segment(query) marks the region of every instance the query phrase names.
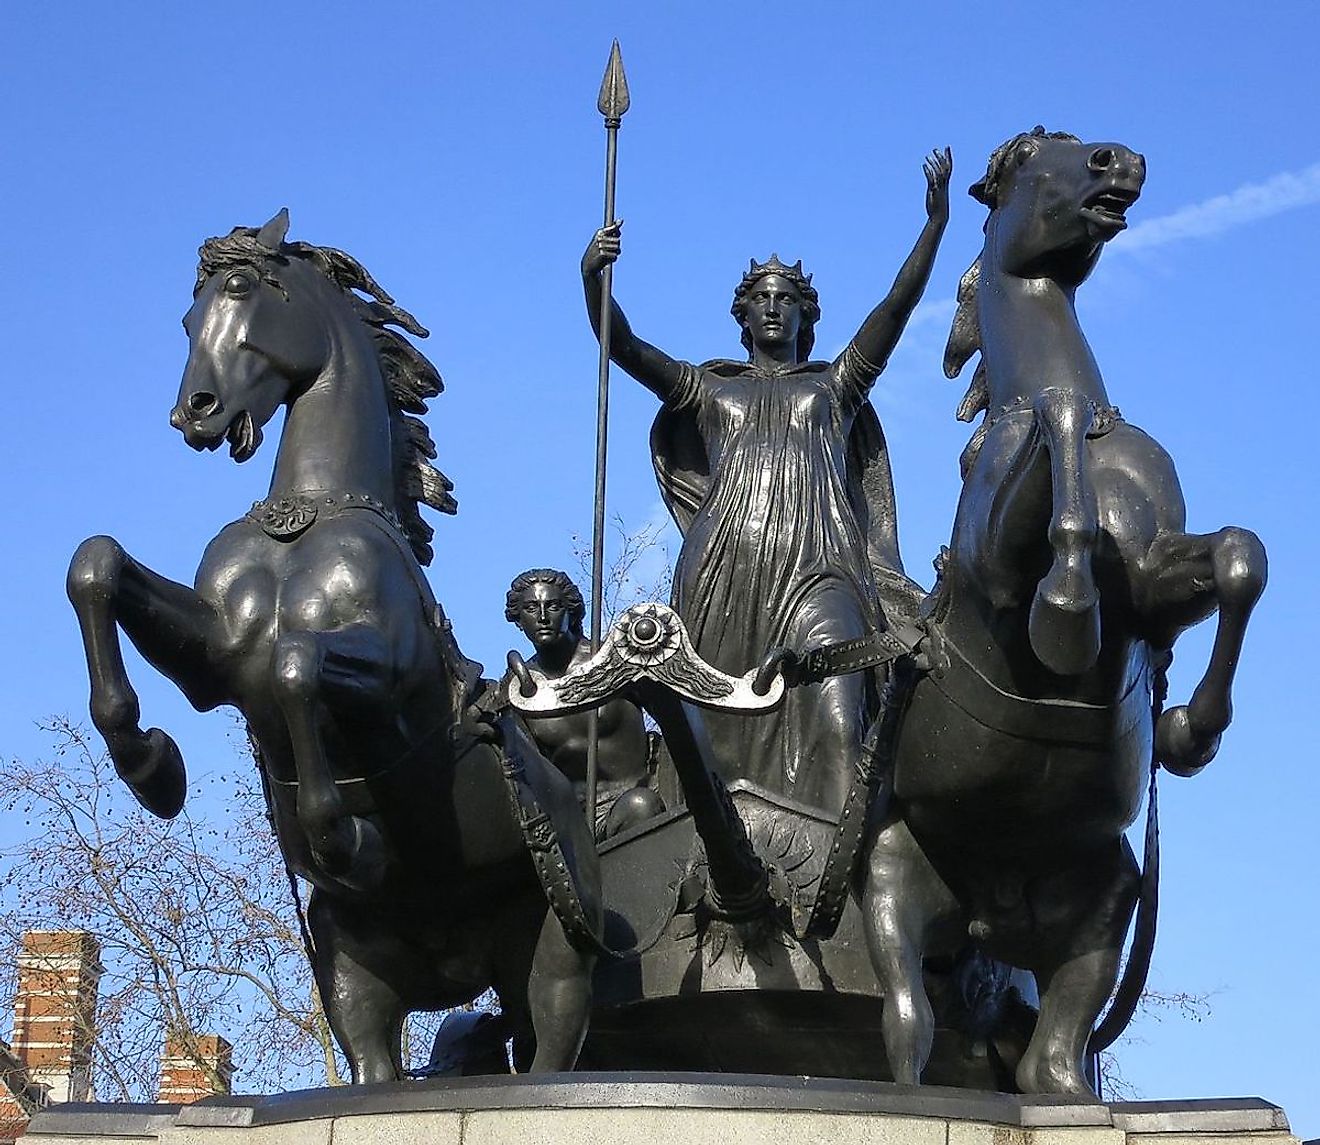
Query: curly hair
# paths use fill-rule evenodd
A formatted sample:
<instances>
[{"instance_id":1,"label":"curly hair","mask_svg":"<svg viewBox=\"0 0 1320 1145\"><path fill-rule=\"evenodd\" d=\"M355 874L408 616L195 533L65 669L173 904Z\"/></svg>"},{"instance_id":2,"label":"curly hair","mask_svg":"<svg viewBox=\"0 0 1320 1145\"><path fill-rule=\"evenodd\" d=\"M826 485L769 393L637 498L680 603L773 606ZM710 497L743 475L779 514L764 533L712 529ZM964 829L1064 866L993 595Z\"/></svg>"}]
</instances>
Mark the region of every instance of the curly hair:
<instances>
[{"instance_id":1,"label":"curly hair","mask_svg":"<svg viewBox=\"0 0 1320 1145\"><path fill-rule=\"evenodd\" d=\"M818 293L811 284L812 275L803 273L801 259L791 267L782 263L774 253L767 263L757 263L754 258L735 290L730 311L742 329L741 340L751 359L754 346L745 322L748 308L748 299L753 286L763 278L773 274L781 276L791 282L797 290L802 300L802 309L797 346L797 357L800 362L808 360L815 339L814 328L821 315Z\"/></svg>"},{"instance_id":2,"label":"curly hair","mask_svg":"<svg viewBox=\"0 0 1320 1145\"><path fill-rule=\"evenodd\" d=\"M505 618L514 625L519 623L524 594L535 584L544 583L561 592L568 613L571 627L576 636L581 637L585 615L585 604L580 589L567 574L559 570L544 568L532 568L517 575L511 584L506 597Z\"/></svg>"}]
</instances>

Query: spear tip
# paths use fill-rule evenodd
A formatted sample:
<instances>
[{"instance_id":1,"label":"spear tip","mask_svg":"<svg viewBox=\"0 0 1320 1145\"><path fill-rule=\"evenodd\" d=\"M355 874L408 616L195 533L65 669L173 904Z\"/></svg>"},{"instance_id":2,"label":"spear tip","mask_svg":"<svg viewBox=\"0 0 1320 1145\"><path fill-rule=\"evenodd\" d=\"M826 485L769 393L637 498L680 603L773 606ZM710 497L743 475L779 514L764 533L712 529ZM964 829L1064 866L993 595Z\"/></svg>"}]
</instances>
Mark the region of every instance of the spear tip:
<instances>
[{"instance_id":1,"label":"spear tip","mask_svg":"<svg viewBox=\"0 0 1320 1145\"><path fill-rule=\"evenodd\" d=\"M618 121L626 113L630 105L630 98L618 40L613 41L608 64L599 93L597 106L600 114L608 120Z\"/></svg>"}]
</instances>

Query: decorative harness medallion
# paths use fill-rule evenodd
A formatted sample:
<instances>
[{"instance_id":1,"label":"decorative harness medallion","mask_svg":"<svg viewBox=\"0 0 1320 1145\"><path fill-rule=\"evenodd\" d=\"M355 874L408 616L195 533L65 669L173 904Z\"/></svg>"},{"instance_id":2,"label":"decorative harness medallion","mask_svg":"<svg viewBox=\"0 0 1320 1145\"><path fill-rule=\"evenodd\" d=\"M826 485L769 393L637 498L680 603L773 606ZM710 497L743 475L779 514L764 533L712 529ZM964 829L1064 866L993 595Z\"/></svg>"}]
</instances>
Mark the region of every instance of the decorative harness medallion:
<instances>
[{"instance_id":1,"label":"decorative harness medallion","mask_svg":"<svg viewBox=\"0 0 1320 1145\"><path fill-rule=\"evenodd\" d=\"M267 535L279 541L291 541L302 535L321 517L335 517L347 509L360 508L376 513L399 532L403 533L403 525L397 515L378 499L362 493L340 492L317 497L301 494L255 502L246 516L260 526Z\"/></svg>"},{"instance_id":2,"label":"decorative harness medallion","mask_svg":"<svg viewBox=\"0 0 1320 1145\"><path fill-rule=\"evenodd\" d=\"M267 534L276 540L292 540L307 530L317 520L318 508L311 498L300 496L255 502L246 516L256 521Z\"/></svg>"}]
</instances>

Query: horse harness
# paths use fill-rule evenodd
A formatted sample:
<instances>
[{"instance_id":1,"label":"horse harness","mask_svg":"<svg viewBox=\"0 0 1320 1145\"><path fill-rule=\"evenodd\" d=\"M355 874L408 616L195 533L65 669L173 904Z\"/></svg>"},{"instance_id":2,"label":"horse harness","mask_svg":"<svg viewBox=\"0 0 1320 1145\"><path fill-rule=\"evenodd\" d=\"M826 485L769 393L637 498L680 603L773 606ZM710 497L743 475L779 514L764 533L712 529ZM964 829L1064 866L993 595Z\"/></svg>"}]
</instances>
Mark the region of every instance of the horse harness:
<instances>
[{"instance_id":1,"label":"horse harness","mask_svg":"<svg viewBox=\"0 0 1320 1145\"><path fill-rule=\"evenodd\" d=\"M522 757L531 738L514 713L501 711L495 734L511 809L516 818L543 891L574 946L600 948L599 894L590 877L580 870L578 831L534 780ZM353 511L365 511L384 525L381 532L395 544L410 569L418 564L400 517L379 499L363 493L326 491L321 497L302 494L255 502L245 516L273 539L285 543L296 541L316 524ZM440 642L442 657L453 661L455 686L462 689L464 702L471 697L480 668L463 658L454 641L451 626L419 569L413 579L425 621ZM365 783L392 772L428 746L447 725L443 718L402 754L369 775L334 779L337 786ZM482 741L482 736L464 731L461 723L449 724L455 762L462 759ZM313 945L292 871L288 870L305 946L312 952ZM260 759L263 778L268 784L295 788L299 781L275 778Z\"/></svg>"}]
</instances>

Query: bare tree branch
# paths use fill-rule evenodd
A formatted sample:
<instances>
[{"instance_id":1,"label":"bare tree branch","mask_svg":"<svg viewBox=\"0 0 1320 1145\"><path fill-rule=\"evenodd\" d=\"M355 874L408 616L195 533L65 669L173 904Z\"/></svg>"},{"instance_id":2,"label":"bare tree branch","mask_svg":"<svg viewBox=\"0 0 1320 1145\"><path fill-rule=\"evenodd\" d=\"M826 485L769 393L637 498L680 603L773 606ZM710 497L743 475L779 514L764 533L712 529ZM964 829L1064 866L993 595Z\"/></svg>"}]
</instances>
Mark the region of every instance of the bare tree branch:
<instances>
[{"instance_id":1,"label":"bare tree branch","mask_svg":"<svg viewBox=\"0 0 1320 1145\"><path fill-rule=\"evenodd\" d=\"M214 1064L198 1047L199 1036L216 1032L233 1042L242 1088L260 1092L342 1080L329 1030L312 983L287 873L268 823L258 777L250 759L193 784L188 812L165 823L138 808L102 753L94 751L84 730L63 719L49 723L54 749L50 759L30 764L13 759L0 775L0 806L27 823L26 839L1 853L8 861L0 872L0 955L16 953L25 929L85 929L99 936L105 967L93 1040L97 1095L108 1100L154 1100L162 1046L166 1034L214 1083L219 1081Z\"/></svg>"}]
</instances>

